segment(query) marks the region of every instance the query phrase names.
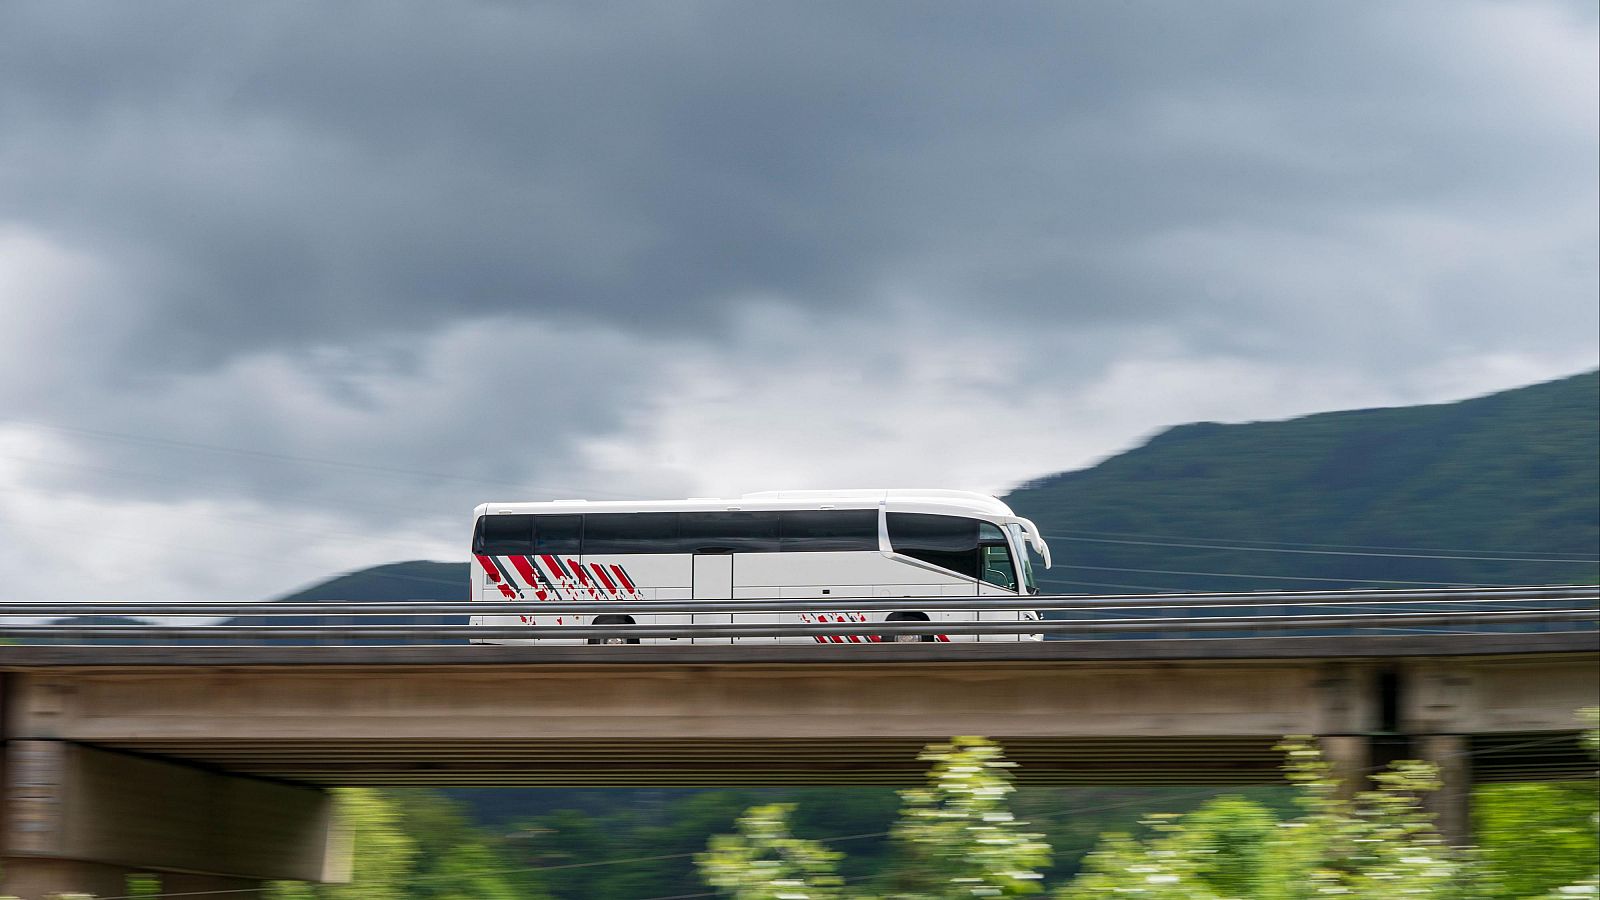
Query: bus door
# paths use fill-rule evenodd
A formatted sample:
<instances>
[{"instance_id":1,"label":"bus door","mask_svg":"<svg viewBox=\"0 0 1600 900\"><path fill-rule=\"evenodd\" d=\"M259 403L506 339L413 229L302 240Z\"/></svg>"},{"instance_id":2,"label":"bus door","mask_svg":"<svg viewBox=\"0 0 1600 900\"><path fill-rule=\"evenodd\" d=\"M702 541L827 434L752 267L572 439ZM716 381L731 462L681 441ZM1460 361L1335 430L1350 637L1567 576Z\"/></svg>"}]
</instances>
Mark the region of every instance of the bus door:
<instances>
[{"instance_id":1,"label":"bus door","mask_svg":"<svg viewBox=\"0 0 1600 900\"><path fill-rule=\"evenodd\" d=\"M989 595L1016 596L1018 583L1013 556L1006 534L997 525L981 521L978 532L979 544L978 551L979 595ZM978 611L976 618L979 622L1016 621L1019 612L1012 610L985 610ZM994 636L998 640L1018 640L1013 636Z\"/></svg>"},{"instance_id":2,"label":"bus door","mask_svg":"<svg viewBox=\"0 0 1600 900\"><path fill-rule=\"evenodd\" d=\"M707 600L728 601L730 609L726 612L708 613L694 613L693 624L732 624L733 577L734 555L731 550L698 551L693 555L692 588L693 600ZM695 637L693 643L732 643L732 638Z\"/></svg>"}]
</instances>

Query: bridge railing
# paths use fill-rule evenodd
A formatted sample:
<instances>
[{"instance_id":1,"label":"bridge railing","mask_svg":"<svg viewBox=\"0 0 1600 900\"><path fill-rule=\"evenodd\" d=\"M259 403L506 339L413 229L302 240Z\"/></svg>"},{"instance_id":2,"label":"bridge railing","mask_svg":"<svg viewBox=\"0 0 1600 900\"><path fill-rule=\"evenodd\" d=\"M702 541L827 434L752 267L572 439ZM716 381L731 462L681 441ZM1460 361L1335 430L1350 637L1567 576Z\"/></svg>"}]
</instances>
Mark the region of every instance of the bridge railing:
<instances>
[{"instance_id":1,"label":"bridge railing","mask_svg":"<svg viewBox=\"0 0 1600 900\"><path fill-rule=\"evenodd\" d=\"M937 597L539 602L518 601L444 602L190 603L0 602L0 637L22 642L73 643L206 643L344 641L415 644L543 640L799 638L877 641L904 635L1046 636L1050 638L1187 637L1431 633L1538 629L1587 632L1600 630L1600 590L1593 586L1531 586L1527 587L1177 594L1043 595L1024 597ZM468 625L462 617L562 616L762 613L773 616L905 612L974 614L972 620L908 621L781 621L686 624ZM99 616L158 619L147 624L37 621L43 619ZM982 622L976 614L1019 611L1041 617ZM172 621L230 616L244 621L226 624ZM285 624L264 624L284 618L312 619Z\"/></svg>"},{"instance_id":2,"label":"bridge railing","mask_svg":"<svg viewBox=\"0 0 1600 900\"><path fill-rule=\"evenodd\" d=\"M1213 593L1186 593L953 597L944 596L864 597L836 596L825 599L768 598L701 600L513 601L496 599L476 602L421 600L406 601L224 602L139 603L83 601L0 601L0 617L113 615L129 617L301 616L306 615L370 616L395 615L540 615L630 613L886 611L911 609L960 611L983 610L1080 611L1183 609L1214 607L1340 606L1381 608L1404 604L1471 604L1577 602L1596 602L1600 586L1551 586L1383 590L1275 591Z\"/></svg>"}]
</instances>

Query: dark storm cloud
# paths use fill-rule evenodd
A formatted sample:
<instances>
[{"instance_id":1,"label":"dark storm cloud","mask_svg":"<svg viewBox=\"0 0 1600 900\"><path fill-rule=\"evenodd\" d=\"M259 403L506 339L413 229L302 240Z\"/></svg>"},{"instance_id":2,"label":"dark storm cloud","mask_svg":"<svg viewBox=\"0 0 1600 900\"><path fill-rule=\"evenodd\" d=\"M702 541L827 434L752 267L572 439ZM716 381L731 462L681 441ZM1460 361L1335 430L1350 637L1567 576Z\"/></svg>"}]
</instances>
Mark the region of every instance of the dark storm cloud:
<instances>
[{"instance_id":1,"label":"dark storm cloud","mask_svg":"<svg viewBox=\"0 0 1600 900\"><path fill-rule=\"evenodd\" d=\"M1592 147L1528 140L1525 112L1432 46L1448 7L1326 4L549 4L78 4L53 2L0 8L0 210L116 267L118 303L149 311L123 349L142 366L208 365L244 350L423 330L462 316L528 313L630 329L717 332L732 305L754 296L846 310L890 289L912 290L928 302L1014 306L1093 321L1181 315L1194 296L1172 276L1128 258L1127 246L1153 235L1233 221L1293 230L1372 204L1470 204L1521 191Z\"/></svg>"}]
</instances>

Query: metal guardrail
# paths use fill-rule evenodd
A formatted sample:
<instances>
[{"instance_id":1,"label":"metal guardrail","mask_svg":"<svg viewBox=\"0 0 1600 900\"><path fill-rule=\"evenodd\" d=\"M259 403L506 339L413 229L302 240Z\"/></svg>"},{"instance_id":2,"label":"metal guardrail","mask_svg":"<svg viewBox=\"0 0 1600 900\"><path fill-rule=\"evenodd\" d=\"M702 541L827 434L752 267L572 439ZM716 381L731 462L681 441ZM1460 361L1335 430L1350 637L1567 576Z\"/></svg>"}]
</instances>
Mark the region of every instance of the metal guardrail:
<instances>
[{"instance_id":1,"label":"metal guardrail","mask_svg":"<svg viewBox=\"0 0 1600 900\"><path fill-rule=\"evenodd\" d=\"M355 626L332 625L308 626L10 626L0 629L0 635L43 637L161 638L178 639L219 638L231 640L337 638L413 638L420 637L510 640L636 638L696 638L909 635L1015 635L1045 633L1110 633L1260 631L1274 632L1337 628L1377 629L1474 626L1555 622L1592 622L1600 617L1594 610L1556 610L1454 614L1363 614L1320 616L1280 616L1132 619L1101 621L1065 621L828 623L811 625L750 624L537 626L387 625Z\"/></svg>"},{"instance_id":2,"label":"metal guardrail","mask_svg":"<svg viewBox=\"0 0 1600 900\"><path fill-rule=\"evenodd\" d=\"M1102 611L1122 609L1179 609L1213 607L1354 606L1427 603L1470 604L1576 600L1600 602L1600 588L1589 586L1550 586L1546 587L1456 588L1425 590L1388 590L1143 594L996 596L975 597L832 597L828 599L647 600L635 601L507 601L498 599L475 602L421 601L382 602L338 601L299 603L228 602L202 603L0 602L0 617L33 616L211 617L368 616L402 615L416 617L507 615L578 615L601 614L644 615L687 613L772 612L1014 611Z\"/></svg>"},{"instance_id":3,"label":"metal guardrail","mask_svg":"<svg viewBox=\"0 0 1600 900\"><path fill-rule=\"evenodd\" d=\"M232 616L255 620L305 615L326 618L505 616L610 614L634 616L689 613L970 612L1027 611L1054 614L1047 620L850 622L535 626L469 625L441 622L363 624L215 625L153 623L135 626L102 624L0 624L0 636L28 640L225 642L331 640L417 641L781 637L888 637L900 635L1177 635L1212 636L1225 631L1278 636L1297 631L1392 632L1397 629L1496 629L1511 626L1562 624L1586 632L1600 628L1600 589L1589 585L1464 589L1034 596L1028 597L770 599L703 601L510 602L314 603L212 603L143 604L0 602L0 617L96 615L186 617Z\"/></svg>"}]
</instances>

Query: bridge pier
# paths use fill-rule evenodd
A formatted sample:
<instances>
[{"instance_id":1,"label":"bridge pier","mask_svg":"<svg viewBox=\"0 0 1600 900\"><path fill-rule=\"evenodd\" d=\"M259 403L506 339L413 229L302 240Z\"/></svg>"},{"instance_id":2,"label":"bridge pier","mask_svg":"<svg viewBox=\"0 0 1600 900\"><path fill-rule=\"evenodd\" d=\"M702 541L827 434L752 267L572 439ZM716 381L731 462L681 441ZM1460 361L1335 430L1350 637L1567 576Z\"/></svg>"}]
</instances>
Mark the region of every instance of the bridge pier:
<instances>
[{"instance_id":1,"label":"bridge pier","mask_svg":"<svg viewBox=\"0 0 1600 900\"><path fill-rule=\"evenodd\" d=\"M1339 781L1341 798L1349 800L1361 791L1375 788L1371 777L1399 759L1414 759L1429 763L1436 768L1440 787L1423 798L1423 806L1433 816L1436 829L1450 846L1466 846L1472 843L1470 804L1473 782L1469 738L1458 735L1373 736L1363 735L1330 735L1319 738L1318 743L1324 759L1332 768L1332 775Z\"/></svg>"},{"instance_id":2,"label":"bridge pier","mask_svg":"<svg viewBox=\"0 0 1600 900\"><path fill-rule=\"evenodd\" d=\"M163 892L184 892L194 900L213 896L220 900L254 897L262 881L279 879L313 881L339 880L346 870L339 853L329 794L318 788L222 773L126 753L111 752L61 740L12 740L6 741L3 771L4 792L3 847L0 851L0 893L35 900L66 892L90 892L103 896L124 896L128 874L148 873L160 878Z\"/></svg>"},{"instance_id":3,"label":"bridge pier","mask_svg":"<svg viewBox=\"0 0 1600 900\"><path fill-rule=\"evenodd\" d=\"M1436 766L1440 787L1424 799L1424 807L1434 815L1436 828L1447 843L1453 846L1466 846L1472 843L1470 804L1472 789L1472 771L1469 739L1461 735L1424 735L1416 738L1413 745L1416 758Z\"/></svg>"},{"instance_id":4,"label":"bridge pier","mask_svg":"<svg viewBox=\"0 0 1600 900\"><path fill-rule=\"evenodd\" d=\"M1338 782L1340 798L1348 800L1367 787L1374 764L1372 739L1365 735L1326 735L1318 738L1317 745L1324 759L1331 766L1331 773Z\"/></svg>"}]
</instances>

